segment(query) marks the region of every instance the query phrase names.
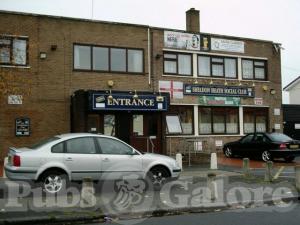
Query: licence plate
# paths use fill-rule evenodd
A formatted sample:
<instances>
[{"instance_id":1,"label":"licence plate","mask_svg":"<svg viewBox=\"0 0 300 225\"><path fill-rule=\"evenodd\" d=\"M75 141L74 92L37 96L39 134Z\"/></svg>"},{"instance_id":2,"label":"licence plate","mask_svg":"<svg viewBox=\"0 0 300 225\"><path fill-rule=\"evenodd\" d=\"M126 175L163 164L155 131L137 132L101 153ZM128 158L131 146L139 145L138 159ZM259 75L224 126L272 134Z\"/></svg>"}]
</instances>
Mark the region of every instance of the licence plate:
<instances>
[{"instance_id":1,"label":"licence plate","mask_svg":"<svg viewBox=\"0 0 300 225\"><path fill-rule=\"evenodd\" d=\"M296 149L299 148L299 145L290 145L291 150L292 149Z\"/></svg>"}]
</instances>

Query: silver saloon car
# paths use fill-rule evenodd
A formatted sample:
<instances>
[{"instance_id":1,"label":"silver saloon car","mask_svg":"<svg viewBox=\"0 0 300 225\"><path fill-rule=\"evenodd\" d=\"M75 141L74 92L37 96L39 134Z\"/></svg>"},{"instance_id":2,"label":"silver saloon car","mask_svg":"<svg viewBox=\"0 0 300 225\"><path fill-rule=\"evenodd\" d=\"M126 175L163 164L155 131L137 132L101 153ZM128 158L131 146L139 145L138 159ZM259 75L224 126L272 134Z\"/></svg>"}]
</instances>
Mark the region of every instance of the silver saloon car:
<instances>
[{"instance_id":1,"label":"silver saloon car","mask_svg":"<svg viewBox=\"0 0 300 225\"><path fill-rule=\"evenodd\" d=\"M70 181L79 181L87 177L96 180L119 179L122 177L135 175L139 178L150 178L154 185L160 185L168 178L176 179L180 176L181 168L173 158L163 155L148 153L141 153L129 145L118 139L110 136L86 133L72 133L59 135L53 137L36 144L28 148L10 148L8 155L8 161L5 165L5 172L7 177L12 180L31 180L40 182L44 190L49 193L57 193Z\"/></svg>"}]
</instances>

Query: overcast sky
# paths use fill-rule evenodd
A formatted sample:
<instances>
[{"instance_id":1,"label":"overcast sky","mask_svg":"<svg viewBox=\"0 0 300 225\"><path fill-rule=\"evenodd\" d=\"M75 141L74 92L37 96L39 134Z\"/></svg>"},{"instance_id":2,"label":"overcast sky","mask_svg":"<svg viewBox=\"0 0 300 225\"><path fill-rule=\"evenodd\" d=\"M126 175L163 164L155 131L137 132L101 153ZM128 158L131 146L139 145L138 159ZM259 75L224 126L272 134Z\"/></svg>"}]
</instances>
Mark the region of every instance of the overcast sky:
<instances>
[{"instance_id":1,"label":"overcast sky","mask_svg":"<svg viewBox=\"0 0 300 225\"><path fill-rule=\"evenodd\" d=\"M64 16L71 17L85 18L109 21L123 22L178 29L185 30L185 11L193 7L200 10L200 32L229 35L252 38L263 39L281 43L285 50L282 51L282 82L283 87L300 75L300 62L298 54L300 53L300 0L192 0L0 0L0 9L5 10ZM288 103L287 96L284 94L284 103Z\"/></svg>"}]
</instances>

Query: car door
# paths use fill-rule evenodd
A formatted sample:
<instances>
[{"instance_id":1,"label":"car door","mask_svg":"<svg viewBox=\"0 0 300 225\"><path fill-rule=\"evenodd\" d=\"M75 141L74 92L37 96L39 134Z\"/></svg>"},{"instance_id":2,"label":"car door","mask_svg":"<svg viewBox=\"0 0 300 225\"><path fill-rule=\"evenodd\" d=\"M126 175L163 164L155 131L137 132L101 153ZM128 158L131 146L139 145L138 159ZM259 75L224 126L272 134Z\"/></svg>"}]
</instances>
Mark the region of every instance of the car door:
<instances>
[{"instance_id":1,"label":"car door","mask_svg":"<svg viewBox=\"0 0 300 225\"><path fill-rule=\"evenodd\" d=\"M238 145L235 146L236 149L234 150L238 155L243 156L249 156L249 151L251 148L251 143L254 137L254 134L248 134L248 135L244 137L240 140Z\"/></svg>"},{"instance_id":2,"label":"car door","mask_svg":"<svg viewBox=\"0 0 300 225\"><path fill-rule=\"evenodd\" d=\"M260 158L261 153L266 150L269 150L269 139L262 133L256 133L254 138L252 142L251 149L251 154L255 156L259 156Z\"/></svg>"},{"instance_id":3,"label":"car door","mask_svg":"<svg viewBox=\"0 0 300 225\"><path fill-rule=\"evenodd\" d=\"M101 179L123 179L125 175L125 177L132 176L134 179L134 176L142 177L143 173L142 162L142 155L139 153L134 151L132 147L119 140L112 138L105 137L101 137L96 139L101 151L101 173L102 171Z\"/></svg>"},{"instance_id":4,"label":"car door","mask_svg":"<svg viewBox=\"0 0 300 225\"><path fill-rule=\"evenodd\" d=\"M101 165L101 159L100 161L101 156L97 150L96 143L93 137L81 137L79 138L75 138L65 141L65 147L64 162L67 167L71 172L72 178L74 180L80 180L85 177L89 177L97 181L100 177Z\"/></svg>"}]
</instances>

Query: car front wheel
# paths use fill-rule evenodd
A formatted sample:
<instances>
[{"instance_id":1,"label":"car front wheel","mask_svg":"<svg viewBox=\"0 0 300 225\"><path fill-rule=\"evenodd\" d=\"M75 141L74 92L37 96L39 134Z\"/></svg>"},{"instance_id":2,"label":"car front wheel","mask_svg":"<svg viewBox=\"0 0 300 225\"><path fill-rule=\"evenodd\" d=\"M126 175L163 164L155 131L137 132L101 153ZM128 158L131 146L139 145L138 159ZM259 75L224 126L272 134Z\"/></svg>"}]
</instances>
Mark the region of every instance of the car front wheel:
<instances>
[{"instance_id":1,"label":"car front wheel","mask_svg":"<svg viewBox=\"0 0 300 225\"><path fill-rule=\"evenodd\" d=\"M225 156L228 158L234 157L233 156L232 149L230 147L226 147L224 151Z\"/></svg>"},{"instance_id":2,"label":"car front wheel","mask_svg":"<svg viewBox=\"0 0 300 225\"><path fill-rule=\"evenodd\" d=\"M261 157L264 162L271 161L272 160L271 153L268 151L263 151Z\"/></svg>"},{"instance_id":3,"label":"car front wheel","mask_svg":"<svg viewBox=\"0 0 300 225\"><path fill-rule=\"evenodd\" d=\"M170 175L167 169L159 166L160 167L156 167L152 168L148 174L148 178L149 178L151 183L152 183L154 191L155 190L160 190L162 187L167 181L167 180L170 176Z\"/></svg>"}]
</instances>

